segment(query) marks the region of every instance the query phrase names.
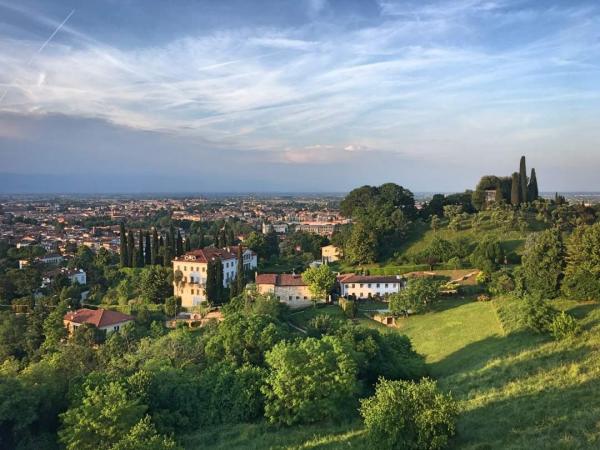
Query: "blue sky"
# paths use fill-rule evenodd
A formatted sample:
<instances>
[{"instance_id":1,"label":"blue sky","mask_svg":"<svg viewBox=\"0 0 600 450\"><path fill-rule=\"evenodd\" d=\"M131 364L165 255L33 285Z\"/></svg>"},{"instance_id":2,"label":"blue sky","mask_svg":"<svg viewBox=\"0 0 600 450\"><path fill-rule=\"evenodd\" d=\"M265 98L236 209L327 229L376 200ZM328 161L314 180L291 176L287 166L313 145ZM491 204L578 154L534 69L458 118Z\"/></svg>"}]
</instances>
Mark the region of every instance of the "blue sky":
<instances>
[{"instance_id":1,"label":"blue sky","mask_svg":"<svg viewBox=\"0 0 600 450\"><path fill-rule=\"evenodd\" d=\"M417 191L455 191L473 187L481 174L514 172L523 153L536 168L541 190L600 190L600 126L600 3L593 1L458 0L452 1L320 0L228 1L72 0L0 2L0 191L321 191L343 191L365 183L396 182ZM67 22L44 44L73 10Z\"/></svg>"}]
</instances>

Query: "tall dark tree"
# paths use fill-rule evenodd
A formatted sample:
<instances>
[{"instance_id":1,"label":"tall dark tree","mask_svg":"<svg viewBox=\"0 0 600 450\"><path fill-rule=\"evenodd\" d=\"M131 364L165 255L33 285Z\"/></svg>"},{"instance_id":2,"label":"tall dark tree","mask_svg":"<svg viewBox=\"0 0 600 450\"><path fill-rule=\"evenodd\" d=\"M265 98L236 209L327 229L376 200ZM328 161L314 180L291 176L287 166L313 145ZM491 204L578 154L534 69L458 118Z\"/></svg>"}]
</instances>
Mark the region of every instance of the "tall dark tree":
<instances>
[{"instance_id":1,"label":"tall dark tree","mask_svg":"<svg viewBox=\"0 0 600 450\"><path fill-rule=\"evenodd\" d=\"M184 251L183 245L183 241L180 230L177 231L176 246L175 256L179 256L183 255Z\"/></svg>"},{"instance_id":2,"label":"tall dark tree","mask_svg":"<svg viewBox=\"0 0 600 450\"><path fill-rule=\"evenodd\" d=\"M535 168L532 168L531 172L531 176L529 181L528 190L528 197L529 201L534 201L538 199L539 195L536 173Z\"/></svg>"},{"instance_id":3,"label":"tall dark tree","mask_svg":"<svg viewBox=\"0 0 600 450\"><path fill-rule=\"evenodd\" d=\"M173 245L171 233L167 233L165 243L163 249L163 264L165 267L169 267L173 258Z\"/></svg>"},{"instance_id":4,"label":"tall dark tree","mask_svg":"<svg viewBox=\"0 0 600 450\"><path fill-rule=\"evenodd\" d=\"M242 293L244 289L246 280L245 279L245 272L243 260L243 250L240 244L237 251L237 273L235 283L236 287L234 288L238 295Z\"/></svg>"},{"instance_id":5,"label":"tall dark tree","mask_svg":"<svg viewBox=\"0 0 600 450\"><path fill-rule=\"evenodd\" d=\"M156 265L160 263L159 259L160 255L159 242L158 233L156 229L157 228L154 228L152 234L151 258L151 264Z\"/></svg>"},{"instance_id":6,"label":"tall dark tree","mask_svg":"<svg viewBox=\"0 0 600 450\"><path fill-rule=\"evenodd\" d=\"M266 253L269 257L275 255L275 256L279 255L279 239L276 233L272 227L269 232L265 236L265 247Z\"/></svg>"},{"instance_id":7,"label":"tall dark tree","mask_svg":"<svg viewBox=\"0 0 600 450\"><path fill-rule=\"evenodd\" d=\"M520 199L522 203L528 202L528 184L526 166L526 161L525 156L522 156L520 160L519 181L520 193L521 197Z\"/></svg>"},{"instance_id":8,"label":"tall dark tree","mask_svg":"<svg viewBox=\"0 0 600 450\"><path fill-rule=\"evenodd\" d=\"M165 265L164 264L164 252L165 244L163 236L161 235L159 239L158 252L158 260L157 264Z\"/></svg>"},{"instance_id":9,"label":"tall dark tree","mask_svg":"<svg viewBox=\"0 0 600 450\"><path fill-rule=\"evenodd\" d=\"M217 265L221 266L220 260L213 260L208 261L207 267L207 271L205 288L205 292L207 300L210 304L215 304L219 303L219 298L220 288L218 284L218 275L217 273L218 269Z\"/></svg>"},{"instance_id":10,"label":"tall dark tree","mask_svg":"<svg viewBox=\"0 0 600 450\"><path fill-rule=\"evenodd\" d=\"M223 266L220 260L216 260L215 268L216 276L216 290L217 296L216 294L217 303L222 304L225 299L223 282L224 284L224 277Z\"/></svg>"},{"instance_id":11,"label":"tall dark tree","mask_svg":"<svg viewBox=\"0 0 600 450\"><path fill-rule=\"evenodd\" d=\"M177 249L176 248L176 238L175 229L172 223L169 228L168 237L168 238L167 242L170 243L170 251L171 255L177 254L176 253Z\"/></svg>"},{"instance_id":12,"label":"tall dark tree","mask_svg":"<svg viewBox=\"0 0 600 450\"><path fill-rule=\"evenodd\" d=\"M202 232L200 232L198 236L198 246L199 248L203 248L206 246L206 242L204 233Z\"/></svg>"},{"instance_id":13,"label":"tall dark tree","mask_svg":"<svg viewBox=\"0 0 600 450\"><path fill-rule=\"evenodd\" d=\"M136 253L136 267L144 267L145 262L144 251L144 237L143 232L141 229L139 232L138 249Z\"/></svg>"},{"instance_id":14,"label":"tall dark tree","mask_svg":"<svg viewBox=\"0 0 600 450\"><path fill-rule=\"evenodd\" d=\"M235 245L235 237L233 229L234 228L230 225L228 225L226 231L226 244L227 246L231 246Z\"/></svg>"},{"instance_id":15,"label":"tall dark tree","mask_svg":"<svg viewBox=\"0 0 600 450\"><path fill-rule=\"evenodd\" d=\"M152 259L152 251L150 233L146 230L145 237L145 244L144 259L145 265L149 265L153 264Z\"/></svg>"},{"instance_id":16,"label":"tall dark tree","mask_svg":"<svg viewBox=\"0 0 600 450\"><path fill-rule=\"evenodd\" d=\"M516 206L520 204L521 202L521 192L519 175L516 171L512 176L511 199L511 204Z\"/></svg>"},{"instance_id":17,"label":"tall dark tree","mask_svg":"<svg viewBox=\"0 0 600 450\"><path fill-rule=\"evenodd\" d=\"M135 267L136 263L135 246L135 239L134 234L132 230L129 230L127 241L128 255L128 267Z\"/></svg>"},{"instance_id":18,"label":"tall dark tree","mask_svg":"<svg viewBox=\"0 0 600 450\"><path fill-rule=\"evenodd\" d=\"M184 251L187 252L191 251L191 241L189 236L187 237L186 238L184 244Z\"/></svg>"},{"instance_id":19,"label":"tall dark tree","mask_svg":"<svg viewBox=\"0 0 600 450\"><path fill-rule=\"evenodd\" d=\"M120 227L120 267L128 267L129 263L127 237L125 227L123 222L121 222Z\"/></svg>"}]
</instances>

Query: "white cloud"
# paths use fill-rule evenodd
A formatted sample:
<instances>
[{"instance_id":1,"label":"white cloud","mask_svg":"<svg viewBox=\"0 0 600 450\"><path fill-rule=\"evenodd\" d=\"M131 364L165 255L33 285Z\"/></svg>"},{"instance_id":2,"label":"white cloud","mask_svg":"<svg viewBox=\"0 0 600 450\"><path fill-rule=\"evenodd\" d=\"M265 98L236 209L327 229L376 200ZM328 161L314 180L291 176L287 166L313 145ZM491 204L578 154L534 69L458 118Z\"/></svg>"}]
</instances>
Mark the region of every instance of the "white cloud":
<instances>
[{"instance_id":1,"label":"white cloud","mask_svg":"<svg viewBox=\"0 0 600 450\"><path fill-rule=\"evenodd\" d=\"M37 47L35 42L0 38L0 88L12 87L0 109L17 113L50 112L105 119L128 127L201 137L222 146L274 152L278 161L293 164L321 163L352 153L360 153L372 149L426 155L453 151L462 141L475 140L481 142L511 136L522 142L546 137L543 131L525 132L528 126L544 129L516 119L501 128L496 120L503 117L522 117L518 112L542 101L546 103L598 99L598 88L587 81L597 75L600 47L594 33L600 23L599 15L588 13L584 22L574 8L562 17L559 9L537 11L536 15L520 14L506 2L467 0L458 2L416 3L406 8L406 2L380 4L386 16L378 25L341 28L313 25L293 28L245 29L185 37L154 47L121 49L107 46L72 28L65 27L65 32L76 38L77 45L52 43L28 66L24 57ZM486 22L474 22L473 15L494 17L489 26L509 26L512 20L529 26L545 17L561 27L548 27L542 35L510 44L511 36L489 43L484 39ZM327 8L326 2L309 2L307 7L316 14ZM578 90L563 81L568 76L579 81ZM485 113L490 105L496 105L496 114Z\"/></svg>"}]
</instances>

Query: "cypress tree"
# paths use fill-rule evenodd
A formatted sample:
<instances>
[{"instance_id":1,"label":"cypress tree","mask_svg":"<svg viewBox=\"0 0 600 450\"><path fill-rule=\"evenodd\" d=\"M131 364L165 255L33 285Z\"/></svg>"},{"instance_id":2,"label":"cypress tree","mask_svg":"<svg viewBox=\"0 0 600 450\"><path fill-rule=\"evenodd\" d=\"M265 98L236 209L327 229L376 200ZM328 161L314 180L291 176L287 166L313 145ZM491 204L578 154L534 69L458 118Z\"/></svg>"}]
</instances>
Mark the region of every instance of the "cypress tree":
<instances>
[{"instance_id":1,"label":"cypress tree","mask_svg":"<svg viewBox=\"0 0 600 450\"><path fill-rule=\"evenodd\" d=\"M144 254L145 260L144 258L145 265L149 265L153 264L152 259L152 251L150 233L146 230L145 237L145 250Z\"/></svg>"},{"instance_id":2,"label":"cypress tree","mask_svg":"<svg viewBox=\"0 0 600 450\"><path fill-rule=\"evenodd\" d=\"M129 230L128 235L127 241L128 253L128 267L135 267L136 262L135 249L135 238L132 230Z\"/></svg>"},{"instance_id":3,"label":"cypress tree","mask_svg":"<svg viewBox=\"0 0 600 450\"><path fill-rule=\"evenodd\" d=\"M176 256L180 256L184 253L182 236L181 235L180 230L177 231L176 246L176 253L175 251Z\"/></svg>"},{"instance_id":4,"label":"cypress tree","mask_svg":"<svg viewBox=\"0 0 600 450\"><path fill-rule=\"evenodd\" d=\"M237 254L237 265L236 284L235 282L236 287L235 289L238 295L242 294L245 286L245 273L243 261L243 253L242 246L239 244Z\"/></svg>"},{"instance_id":5,"label":"cypress tree","mask_svg":"<svg viewBox=\"0 0 600 450\"><path fill-rule=\"evenodd\" d=\"M216 266L213 260L209 260L207 266L207 270L205 288L206 299L210 304L214 304L216 301Z\"/></svg>"},{"instance_id":6,"label":"cypress tree","mask_svg":"<svg viewBox=\"0 0 600 450\"><path fill-rule=\"evenodd\" d=\"M224 300L224 288L223 283L224 279L223 266L220 259L217 259L216 262L215 272L216 274L215 279L216 283L216 289L215 287L217 303L222 304Z\"/></svg>"},{"instance_id":7,"label":"cypress tree","mask_svg":"<svg viewBox=\"0 0 600 450\"><path fill-rule=\"evenodd\" d=\"M199 235L199 240L198 244L201 249L205 247L205 237L203 232L200 232Z\"/></svg>"},{"instance_id":8,"label":"cypress tree","mask_svg":"<svg viewBox=\"0 0 600 450\"><path fill-rule=\"evenodd\" d=\"M503 202L504 201L504 197L501 189L499 185L496 189L495 196L495 203L499 204Z\"/></svg>"},{"instance_id":9,"label":"cypress tree","mask_svg":"<svg viewBox=\"0 0 600 450\"><path fill-rule=\"evenodd\" d=\"M185 252L187 252L191 251L191 241L189 237L188 236L185 240L184 244L184 248Z\"/></svg>"},{"instance_id":10,"label":"cypress tree","mask_svg":"<svg viewBox=\"0 0 600 450\"><path fill-rule=\"evenodd\" d=\"M527 181L526 162L525 156L522 156L520 162L519 178L520 196L520 202L524 203L528 202L528 185Z\"/></svg>"},{"instance_id":11,"label":"cypress tree","mask_svg":"<svg viewBox=\"0 0 600 450\"><path fill-rule=\"evenodd\" d=\"M538 199L539 195L537 180L535 168L532 168L531 172L531 176L529 181L528 190L528 197L530 201L534 201Z\"/></svg>"},{"instance_id":12,"label":"cypress tree","mask_svg":"<svg viewBox=\"0 0 600 450\"><path fill-rule=\"evenodd\" d=\"M169 232L166 236L166 239L165 244L163 248L163 264L165 267L169 267L173 258L173 244L171 239L171 235Z\"/></svg>"},{"instance_id":13,"label":"cypress tree","mask_svg":"<svg viewBox=\"0 0 600 450\"><path fill-rule=\"evenodd\" d=\"M141 229L139 232L138 250L136 256L136 267L144 267L144 242L143 233Z\"/></svg>"},{"instance_id":14,"label":"cypress tree","mask_svg":"<svg viewBox=\"0 0 600 450\"><path fill-rule=\"evenodd\" d=\"M227 243L226 244L227 246L231 246L235 245L235 237L233 229L230 225L228 227L227 225L226 236Z\"/></svg>"},{"instance_id":15,"label":"cypress tree","mask_svg":"<svg viewBox=\"0 0 600 450\"><path fill-rule=\"evenodd\" d=\"M158 255L157 264L159 264L164 265L164 251L165 245L164 240L162 234L159 239L158 251Z\"/></svg>"},{"instance_id":16,"label":"cypress tree","mask_svg":"<svg viewBox=\"0 0 600 450\"><path fill-rule=\"evenodd\" d=\"M128 257L128 248L127 237L125 227L123 222L121 222L120 227L120 267L128 267L129 258Z\"/></svg>"},{"instance_id":17,"label":"cypress tree","mask_svg":"<svg viewBox=\"0 0 600 450\"><path fill-rule=\"evenodd\" d=\"M519 174L515 172L512 176L511 199L511 204L516 206L520 204L520 199L521 201L520 194L521 192L519 180Z\"/></svg>"},{"instance_id":18,"label":"cypress tree","mask_svg":"<svg viewBox=\"0 0 600 450\"><path fill-rule=\"evenodd\" d=\"M159 262L159 257L160 253L159 244L158 234L156 228L154 228L152 234L151 256L151 264L155 265L160 263Z\"/></svg>"},{"instance_id":19,"label":"cypress tree","mask_svg":"<svg viewBox=\"0 0 600 450\"><path fill-rule=\"evenodd\" d=\"M176 240L175 229L172 223L169 228L167 243L170 243L170 249L171 255L177 254L176 253L177 249L176 248Z\"/></svg>"}]
</instances>

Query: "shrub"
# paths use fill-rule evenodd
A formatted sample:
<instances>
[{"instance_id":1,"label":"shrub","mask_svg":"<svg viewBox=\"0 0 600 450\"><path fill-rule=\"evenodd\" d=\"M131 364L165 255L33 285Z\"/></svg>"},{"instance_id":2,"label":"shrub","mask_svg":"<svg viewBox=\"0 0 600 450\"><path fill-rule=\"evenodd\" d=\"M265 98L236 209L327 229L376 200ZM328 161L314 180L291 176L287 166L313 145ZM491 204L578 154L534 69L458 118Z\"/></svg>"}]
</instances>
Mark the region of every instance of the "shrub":
<instances>
[{"instance_id":1,"label":"shrub","mask_svg":"<svg viewBox=\"0 0 600 450\"><path fill-rule=\"evenodd\" d=\"M555 339L560 340L571 338L576 336L580 331L580 327L578 323L575 318L568 314L564 311L560 312L562 313L556 315L550 324L549 329L551 333Z\"/></svg>"},{"instance_id":2,"label":"shrub","mask_svg":"<svg viewBox=\"0 0 600 450\"><path fill-rule=\"evenodd\" d=\"M426 378L418 383L410 381L389 381L381 378L377 385L375 395L361 401L360 412L364 420L368 436L374 447L378 449L412 449L427 450L444 448L448 443L449 438L455 434L455 424L458 411L456 403L449 394L444 394L439 391L435 382Z\"/></svg>"},{"instance_id":3,"label":"shrub","mask_svg":"<svg viewBox=\"0 0 600 450\"><path fill-rule=\"evenodd\" d=\"M350 299L346 299L340 298L339 303L341 308L344 312L347 317L351 318L355 318L358 312L358 302L355 300Z\"/></svg>"},{"instance_id":4,"label":"shrub","mask_svg":"<svg viewBox=\"0 0 600 450\"><path fill-rule=\"evenodd\" d=\"M356 380L357 366L351 355L352 350L339 339L332 336L326 336L321 339L308 338L295 342L279 342L266 355L266 361L270 369L266 385L261 389L266 398L265 407L265 416L270 422L290 425L298 423L312 423L330 419L341 418L347 415L348 408L351 408L357 388Z\"/></svg>"},{"instance_id":5,"label":"shrub","mask_svg":"<svg viewBox=\"0 0 600 450\"><path fill-rule=\"evenodd\" d=\"M523 325L529 329L538 333L544 333L549 331L556 314L556 311L548 305L546 301L536 297L530 297L525 299L523 310L522 321Z\"/></svg>"}]
</instances>

